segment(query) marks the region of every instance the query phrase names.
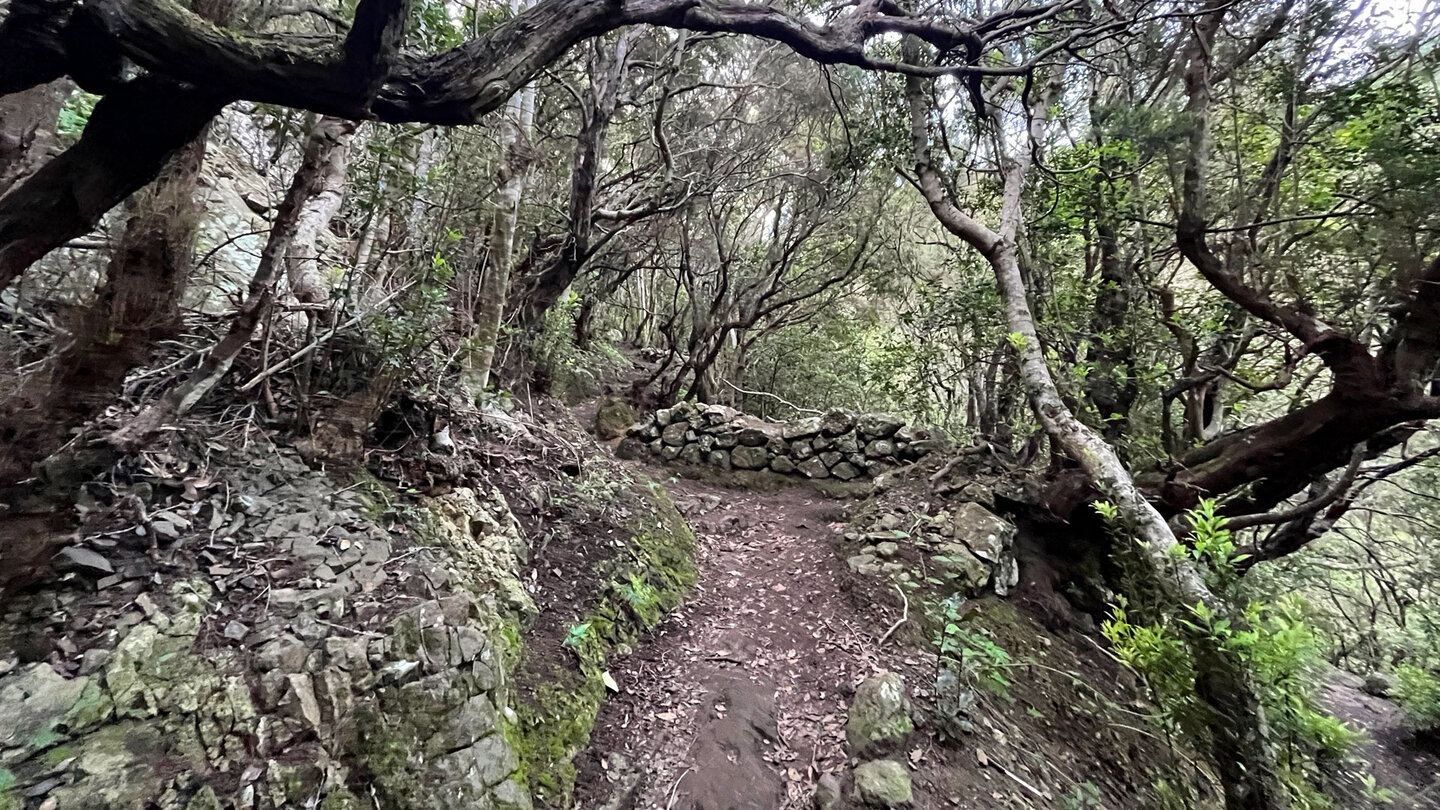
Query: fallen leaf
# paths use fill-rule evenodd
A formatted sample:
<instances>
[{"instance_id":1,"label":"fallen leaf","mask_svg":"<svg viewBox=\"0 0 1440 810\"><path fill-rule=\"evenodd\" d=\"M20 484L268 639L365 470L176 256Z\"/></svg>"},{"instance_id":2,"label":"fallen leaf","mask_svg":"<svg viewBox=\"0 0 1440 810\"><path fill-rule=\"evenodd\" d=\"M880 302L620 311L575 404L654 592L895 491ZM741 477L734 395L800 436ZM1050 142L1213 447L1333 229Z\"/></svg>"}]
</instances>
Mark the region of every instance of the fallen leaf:
<instances>
[{"instance_id":1,"label":"fallen leaf","mask_svg":"<svg viewBox=\"0 0 1440 810\"><path fill-rule=\"evenodd\" d=\"M982 766L987 766L990 764L989 759L983 750L977 748L976 753L978 763Z\"/></svg>"}]
</instances>

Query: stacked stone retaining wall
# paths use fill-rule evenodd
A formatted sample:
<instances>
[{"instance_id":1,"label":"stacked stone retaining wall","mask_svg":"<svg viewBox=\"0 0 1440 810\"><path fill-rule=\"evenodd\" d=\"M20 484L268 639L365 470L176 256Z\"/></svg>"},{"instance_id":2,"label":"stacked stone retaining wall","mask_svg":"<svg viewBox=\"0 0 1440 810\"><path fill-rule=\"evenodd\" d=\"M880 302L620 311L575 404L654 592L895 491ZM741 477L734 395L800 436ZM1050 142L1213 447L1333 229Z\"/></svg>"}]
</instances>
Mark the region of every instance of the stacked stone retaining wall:
<instances>
[{"instance_id":1,"label":"stacked stone retaining wall","mask_svg":"<svg viewBox=\"0 0 1440 810\"><path fill-rule=\"evenodd\" d=\"M705 465L727 470L765 471L814 479L834 478L843 481L873 478L900 465L910 463L950 446L948 440L934 431L913 427L894 415L882 413L857 414L838 408L825 414L782 423L766 422L725 406L683 402L671 408L658 410L629 428L617 451L622 457L635 458L650 456L667 463Z\"/></svg>"}]
</instances>

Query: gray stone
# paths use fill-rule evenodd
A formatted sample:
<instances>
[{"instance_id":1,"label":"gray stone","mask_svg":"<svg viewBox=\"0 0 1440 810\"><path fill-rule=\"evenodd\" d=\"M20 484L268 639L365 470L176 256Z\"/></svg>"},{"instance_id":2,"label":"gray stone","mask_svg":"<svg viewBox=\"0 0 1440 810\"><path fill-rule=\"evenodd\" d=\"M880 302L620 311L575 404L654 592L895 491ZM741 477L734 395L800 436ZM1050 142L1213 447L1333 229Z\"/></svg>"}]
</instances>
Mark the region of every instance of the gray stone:
<instances>
[{"instance_id":1,"label":"gray stone","mask_svg":"<svg viewBox=\"0 0 1440 810\"><path fill-rule=\"evenodd\" d=\"M894 441L908 443L931 438L929 430L918 428L912 425L905 425L898 429L894 435Z\"/></svg>"},{"instance_id":2,"label":"gray stone","mask_svg":"<svg viewBox=\"0 0 1440 810\"><path fill-rule=\"evenodd\" d=\"M830 450L833 443L833 439L822 434L810 439L811 447L818 452Z\"/></svg>"},{"instance_id":3,"label":"gray stone","mask_svg":"<svg viewBox=\"0 0 1440 810\"><path fill-rule=\"evenodd\" d=\"M714 435L714 444L716 448L727 450L733 448L739 443L737 434L730 431L719 433Z\"/></svg>"},{"instance_id":4,"label":"gray stone","mask_svg":"<svg viewBox=\"0 0 1440 810\"><path fill-rule=\"evenodd\" d=\"M871 576L880 573L880 564L878 559L870 553L861 553L847 558L846 562L848 567L855 573L864 576Z\"/></svg>"},{"instance_id":5,"label":"gray stone","mask_svg":"<svg viewBox=\"0 0 1440 810\"><path fill-rule=\"evenodd\" d=\"M1397 685L1396 679L1390 674L1378 671L1372 671L1365 676L1362 688L1364 692L1376 697L1385 698L1392 696Z\"/></svg>"},{"instance_id":6,"label":"gray stone","mask_svg":"<svg viewBox=\"0 0 1440 810\"><path fill-rule=\"evenodd\" d=\"M731 454L724 450L713 450L706 454L706 464L717 467L727 470L732 469Z\"/></svg>"},{"instance_id":7,"label":"gray stone","mask_svg":"<svg viewBox=\"0 0 1440 810\"><path fill-rule=\"evenodd\" d=\"M702 453L707 454L715 448L715 443L714 436L706 434L698 437L697 443Z\"/></svg>"},{"instance_id":8,"label":"gray stone","mask_svg":"<svg viewBox=\"0 0 1440 810\"><path fill-rule=\"evenodd\" d=\"M61 550L55 557L52 564L59 571L77 571L94 576L113 574L114 569L111 563L103 556L91 550L79 547L73 546Z\"/></svg>"},{"instance_id":9,"label":"gray stone","mask_svg":"<svg viewBox=\"0 0 1440 810\"><path fill-rule=\"evenodd\" d=\"M844 481L849 481L861 476L861 471L848 462L842 461L834 466L830 471L832 476Z\"/></svg>"},{"instance_id":10,"label":"gray stone","mask_svg":"<svg viewBox=\"0 0 1440 810\"><path fill-rule=\"evenodd\" d=\"M627 436L620 441L616 447L615 453L618 458L628 460L632 460L642 458L646 451L646 443L641 439L634 436Z\"/></svg>"},{"instance_id":11,"label":"gray stone","mask_svg":"<svg viewBox=\"0 0 1440 810\"><path fill-rule=\"evenodd\" d=\"M797 461L802 461L810 458L814 455L814 451L810 442L806 440L800 440L792 443L790 447L790 455Z\"/></svg>"},{"instance_id":12,"label":"gray stone","mask_svg":"<svg viewBox=\"0 0 1440 810\"><path fill-rule=\"evenodd\" d=\"M833 445L835 450L844 453L849 454L858 452L860 447L859 441L853 433L848 433L835 439Z\"/></svg>"},{"instance_id":13,"label":"gray stone","mask_svg":"<svg viewBox=\"0 0 1440 810\"><path fill-rule=\"evenodd\" d=\"M813 436L821 432L821 417L809 417L786 423L782 428L781 437L788 440Z\"/></svg>"},{"instance_id":14,"label":"gray stone","mask_svg":"<svg viewBox=\"0 0 1440 810\"><path fill-rule=\"evenodd\" d=\"M796 472L797 468L791 459L785 456L776 456L770 463L770 469L776 473L785 474L792 474Z\"/></svg>"},{"instance_id":15,"label":"gray stone","mask_svg":"<svg viewBox=\"0 0 1440 810\"><path fill-rule=\"evenodd\" d=\"M739 444L747 446L763 446L768 442L775 438L771 432L759 427L752 426L741 429L736 435L737 440Z\"/></svg>"},{"instance_id":16,"label":"gray stone","mask_svg":"<svg viewBox=\"0 0 1440 810\"><path fill-rule=\"evenodd\" d=\"M777 436L768 440L765 445L766 449L773 455L787 455L790 451L790 447L789 443Z\"/></svg>"},{"instance_id":17,"label":"gray stone","mask_svg":"<svg viewBox=\"0 0 1440 810\"><path fill-rule=\"evenodd\" d=\"M931 453L944 451L948 449L948 442L937 439L929 439L911 442L903 453L904 458L911 460L917 460Z\"/></svg>"},{"instance_id":18,"label":"gray stone","mask_svg":"<svg viewBox=\"0 0 1440 810\"><path fill-rule=\"evenodd\" d=\"M880 557L889 558L896 556L899 552L898 545L895 541L886 540L875 545L874 549L874 553Z\"/></svg>"},{"instance_id":19,"label":"gray stone","mask_svg":"<svg viewBox=\"0 0 1440 810\"><path fill-rule=\"evenodd\" d=\"M878 439L867 444L864 453L867 458L882 458L893 457L896 451L894 442L882 439Z\"/></svg>"},{"instance_id":20,"label":"gray stone","mask_svg":"<svg viewBox=\"0 0 1440 810\"><path fill-rule=\"evenodd\" d=\"M669 461L673 461L679 456L681 449L678 445L665 444L662 448L660 452L662 459Z\"/></svg>"},{"instance_id":21,"label":"gray stone","mask_svg":"<svg viewBox=\"0 0 1440 810\"><path fill-rule=\"evenodd\" d=\"M667 427L672 421L672 409L661 409L656 411L654 415L657 425L662 428Z\"/></svg>"},{"instance_id":22,"label":"gray stone","mask_svg":"<svg viewBox=\"0 0 1440 810\"><path fill-rule=\"evenodd\" d=\"M798 470L808 478L813 479L821 479L829 477L829 470L819 458L811 458L798 465Z\"/></svg>"},{"instance_id":23,"label":"gray stone","mask_svg":"<svg viewBox=\"0 0 1440 810\"><path fill-rule=\"evenodd\" d=\"M858 686L849 710L846 725L846 739L852 755L862 758L896 750L915 729L910 714L911 708L902 677L893 672L883 672L868 678Z\"/></svg>"},{"instance_id":24,"label":"gray stone","mask_svg":"<svg viewBox=\"0 0 1440 810\"><path fill-rule=\"evenodd\" d=\"M769 461L769 455L765 448L745 445L735 448L731 453L731 462L735 468L746 470L756 470L763 469Z\"/></svg>"},{"instance_id":25,"label":"gray stone","mask_svg":"<svg viewBox=\"0 0 1440 810\"><path fill-rule=\"evenodd\" d=\"M685 443L685 437L690 427L688 422L673 422L664 428L661 438L664 443L669 446L679 446Z\"/></svg>"},{"instance_id":26,"label":"gray stone","mask_svg":"<svg viewBox=\"0 0 1440 810\"><path fill-rule=\"evenodd\" d=\"M932 561L970 596L984 589L990 578L991 567L975 556L966 545L958 543L948 542L940 544L937 555L932 556Z\"/></svg>"},{"instance_id":27,"label":"gray stone","mask_svg":"<svg viewBox=\"0 0 1440 810\"><path fill-rule=\"evenodd\" d=\"M48 664L35 663L0 678L0 707L3 707L4 719L0 724L0 750L29 746L34 738L43 736L53 730L83 693L91 679L85 677L67 679L55 672Z\"/></svg>"},{"instance_id":28,"label":"gray stone","mask_svg":"<svg viewBox=\"0 0 1440 810\"><path fill-rule=\"evenodd\" d=\"M966 502L957 509L953 521L954 537L965 544L978 558L991 563L999 563L1009 552L1016 534L1016 527L977 504Z\"/></svg>"},{"instance_id":29,"label":"gray stone","mask_svg":"<svg viewBox=\"0 0 1440 810\"><path fill-rule=\"evenodd\" d=\"M700 414L702 424L714 426L727 423L742 415L738 410L722 405L707 405Z\"/></svg>"},{"instance_id":30,"label":"gray stone","mask_svg":"<svg viewBox=\"0 0 1440 810\"><path fill-rule=\"evenodd\" d=\"M861 437L867 441L882 438L888 438L905 425L905 421L891 414L885 413L870 413L859 416L857 420L857 430Z\"/></svg>"},{"instance_id":31,"label":"gray stone","mask_svg":"<svg viewBox=\"0 0 1440 810\"><path fill-rule=\"evenodd\" d=\"M831 468L844 461L844 456L837 452L825 452L818 455L827 468Z\"/></svg>"},{"instance_id":32,"label":"gray stone","mask_svg":"<svg viewBox=\"0 0 1440 810\"><path fill-rule=\"evenodd\" d=\"M856 419L855 414L843 409L835 409L828 412L822 417L820 427L822 432L827 436L838 436L849 432L855 427Z\"/></svg>"},{"instance_id":33,"label":"gray stone","mask_svg":"<svg viewBox=\"0 0 1440 810\"><path fill-rule=\"evenodd\" d=\"M913 800L911 777L903 765L893 760L878 760L864 763L856 768L854 792L857 799L864 804L877 807L894 807L908 804Z\"/></svg>"},{"instance_id":34,"label":"gray stone","mask_svg":"<svg viewBox=\"0 0 1440 810\"><path fill-rule=\"evenodd\" d=\"M843 799L843 795L839 777L832 773L825 773L818 779L812 799L812 803L815 810L841 810Z\"/></svg>"}]
</instances>

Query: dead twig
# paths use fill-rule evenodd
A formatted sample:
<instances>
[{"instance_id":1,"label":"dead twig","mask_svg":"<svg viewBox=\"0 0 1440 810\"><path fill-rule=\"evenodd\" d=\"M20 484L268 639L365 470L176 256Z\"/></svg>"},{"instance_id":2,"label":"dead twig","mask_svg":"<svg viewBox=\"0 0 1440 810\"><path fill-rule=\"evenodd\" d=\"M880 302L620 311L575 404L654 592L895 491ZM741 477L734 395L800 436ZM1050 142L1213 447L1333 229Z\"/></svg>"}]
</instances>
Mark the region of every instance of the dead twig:
<instances>
[{"instance_id":1,"label":"dead twig","mask_svg":"<svg viewBox=\"0 0 1440 810\"><path fill-rule=\"evenodd\" d=\"M900 586L896 583L895 587L902 599L902 616L877 640L877 647L883 646L886 640L902 625L908 620L908 599Z\"/></svg>"}]
</instances>

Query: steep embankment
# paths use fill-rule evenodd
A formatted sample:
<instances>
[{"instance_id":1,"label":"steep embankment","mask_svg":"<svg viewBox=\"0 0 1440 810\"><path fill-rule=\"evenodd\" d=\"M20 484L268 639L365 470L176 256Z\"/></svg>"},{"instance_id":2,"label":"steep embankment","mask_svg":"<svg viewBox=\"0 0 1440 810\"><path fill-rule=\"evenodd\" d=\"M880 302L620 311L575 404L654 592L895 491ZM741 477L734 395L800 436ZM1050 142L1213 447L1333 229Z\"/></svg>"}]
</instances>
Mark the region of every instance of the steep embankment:
<instances>
[{"instance_id":1,"label":"steep embankment","mask_svg":"<svg viewBox=\"0 0 1440 810\"><path fill-rule=\"evenodd\" d=\"M532 790L563 780L569 757L584 741L602 692L603 654L673 608L690 579L690 532L661 491L609 474L614 468L570 422L500 417L451 426L449 453L429 450L430 438L381 429L382 445L366 453L374 474L317 454L323 440L304 441L307 460L241 425L233 431L199 420L141 456L83 485L75 535L43 539L64 544L51 578L8 598L0 627L0 808L373 808L530 807ZM553 637L572 605L590 613L593 633L569 648ZM582 572L562 588L539 570L562 572L557 553L579 548ZM621 606L616 583L631 583L653 600ZM572 657L554 668L541 666L557 649Z\"/></svg>"}]
</instances>

